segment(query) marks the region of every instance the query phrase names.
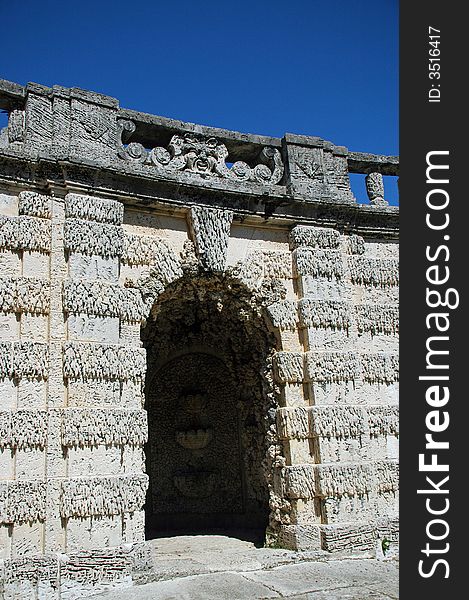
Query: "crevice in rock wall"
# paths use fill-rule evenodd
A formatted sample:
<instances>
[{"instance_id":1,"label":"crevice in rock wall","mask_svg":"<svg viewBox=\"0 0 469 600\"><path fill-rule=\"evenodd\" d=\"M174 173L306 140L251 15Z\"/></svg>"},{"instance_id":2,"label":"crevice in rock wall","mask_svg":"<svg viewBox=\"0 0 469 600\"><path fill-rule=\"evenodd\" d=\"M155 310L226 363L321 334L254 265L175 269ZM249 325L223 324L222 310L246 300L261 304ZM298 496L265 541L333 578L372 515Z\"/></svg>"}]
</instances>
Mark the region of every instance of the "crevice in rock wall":
<instances>
[{"instance_id":1,"label":"crevice in rock wall","mask_svg":"<svg viewBox=\"0 0 469 600\"><path fill-rule=\"evenodd\" d=\"M147 352L146 407L148 414L147 472L150 479L146 508L147 537L167 535L168 531L192 533L214 531L234 532L240 536L263 539L267 528L274 531L279 523L278 497L274 490L274 474L284 463L276 429L275 416L280 389L273 379L273 355L278 344L259 298L238 281L225 275L189 274L170 284L160 295L142 332L142 339Z\"/></svg>"}]
</instances>

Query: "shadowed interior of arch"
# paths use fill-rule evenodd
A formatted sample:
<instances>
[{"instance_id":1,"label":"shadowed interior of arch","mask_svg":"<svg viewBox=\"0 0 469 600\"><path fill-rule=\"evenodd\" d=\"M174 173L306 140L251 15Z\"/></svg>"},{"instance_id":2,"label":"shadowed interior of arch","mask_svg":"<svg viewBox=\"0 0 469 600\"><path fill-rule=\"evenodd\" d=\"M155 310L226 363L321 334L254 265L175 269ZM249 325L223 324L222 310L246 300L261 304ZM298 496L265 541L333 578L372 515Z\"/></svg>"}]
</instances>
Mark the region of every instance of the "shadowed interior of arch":
<instances>
[{"instance_id":1,"label":"shadowed interior of arch","mask_svg":"<svg viewBox=\"0 0 469 600\"><path fill-rule=\"evenodd\" d=\"M272 355L276 346L276 338L263 314L262 308L244 286L221 276L183 277L172 284L160 295L142 332L142 339L147 351L146 407L148 414L149 437L146 449L146 468L150 479L146 505L146 537L151 538L178 534L219 533L262 542L269 524L269 494L273 478L272 455L278 390L272 380Z\"/></svg>"}]
</instances>

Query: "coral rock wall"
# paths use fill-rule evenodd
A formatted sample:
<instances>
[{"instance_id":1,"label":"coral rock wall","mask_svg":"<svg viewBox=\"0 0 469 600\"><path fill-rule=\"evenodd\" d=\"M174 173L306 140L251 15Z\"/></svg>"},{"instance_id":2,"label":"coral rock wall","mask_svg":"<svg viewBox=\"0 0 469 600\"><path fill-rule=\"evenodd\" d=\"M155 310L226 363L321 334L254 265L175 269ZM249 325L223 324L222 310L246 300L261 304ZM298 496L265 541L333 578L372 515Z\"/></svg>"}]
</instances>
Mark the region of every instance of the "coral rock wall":
<instances>
[{"instance_id":1,"label":"coral rock wall","mask_svg":"<svg viewBox=\"0 0 469 600\"><path fill-rule=\"evenodd\" d=\"M228 503L212 510L236 513L252 497L264 498L268 512L267 540L292 548L373 549L378 539L397 540L398 341L398 295L397 244L345 234L333 228L299 225L270 232L234 222L232 211L197 208L177 217L124 207L119 201L71 193L58 197L23 191L2 194L0 222L0 521L0 547L13 582L25 559L61 553L97 552L144 540L144 509L149 477L152 498L159 498L160 467L167 461L157 427L178 407L162 406L165 414L154 413L148 429L143 383L168 350L177 354L178 337L165 331L165 322L186 323L181 296L192 289L203 312L205 300L232 326L212 331L209 316L192 345L208 345L215 352L230 352L240 331L249 336L250 313L255 314L272 345L256 355L262 362L232 369L240 393L252 391L246 415L255 414L239 457L223 423L237 417L234 403L230 418L213 416L209 437L201 439L201 431L177 432L173 441L180 455L192 453L192 445L210 446L213 435L233 459L233 486L223 492ZM203 513L210 514L212 504L203 500L213 482L192 480L172 452L170 463L176 475L164 489L181 495L178 511L187 511L202 501ZM141 339L142 326L158 318L159 327L144 349ZM150 510L172 511L168 491ZM147 475L143 450L148 438L151 461ZM245 464L260 465L238 479ZM258 371L271 387L266 394ZM188 344L192 335L189 328L182 338ZM168 387L169 370L160 379Z\"/></svg>"}]
</instances>

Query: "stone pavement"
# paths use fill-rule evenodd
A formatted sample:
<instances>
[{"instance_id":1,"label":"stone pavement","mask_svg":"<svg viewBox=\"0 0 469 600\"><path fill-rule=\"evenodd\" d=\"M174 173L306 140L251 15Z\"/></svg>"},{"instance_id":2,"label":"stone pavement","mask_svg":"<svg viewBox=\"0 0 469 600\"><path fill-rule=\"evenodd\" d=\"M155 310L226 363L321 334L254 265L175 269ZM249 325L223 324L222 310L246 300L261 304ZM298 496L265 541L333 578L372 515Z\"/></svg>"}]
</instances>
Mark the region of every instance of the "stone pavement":
<instances>
[{"instance_id":1,"label":"stone pavement","mask_svg":"<svg viewBox=\"0 0 469 600\"><path fill-rule=\"evenodd\" d=\"M251 543L222 536L181 536L152 541L153 570L150 583L93 596L97 600L262 600L281 598L292 600L344 600L398 599L398 559L380 560L359 553L340 556L316 552L298 552L275 549L257 548Z\"/></svg>"}]
</instances>

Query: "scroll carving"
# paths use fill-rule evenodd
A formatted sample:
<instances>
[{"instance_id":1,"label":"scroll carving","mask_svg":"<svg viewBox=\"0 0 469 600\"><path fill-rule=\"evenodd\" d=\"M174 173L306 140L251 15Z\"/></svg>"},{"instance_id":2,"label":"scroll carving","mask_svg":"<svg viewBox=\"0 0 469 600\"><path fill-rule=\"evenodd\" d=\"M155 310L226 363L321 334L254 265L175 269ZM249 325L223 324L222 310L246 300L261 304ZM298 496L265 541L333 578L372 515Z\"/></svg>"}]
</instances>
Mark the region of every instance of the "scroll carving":
<instances>
[{"instance_id":1,"label":"scroll carving","mask_svg":"<svg viewBox=\"0 0 469 600\"><path fill-rule=\"evenodd\" d=\"M121 132L121 140L118 154L121 159L154 166L161 173L189 172L197 174L204 178L221 178L275 185L279 183L283 175L284 167L280 153L276 148L264 147L258 157L259 163L252 167L243 161L236 161L230 168L226 162L229 153L226 146L213 137L209 138L190 133L173 135L167 147L155 147L149 151L141 144L137 142L126 143L137 127L132 121L120 120L118 124Z\"/></svg>"}]
</instances>

